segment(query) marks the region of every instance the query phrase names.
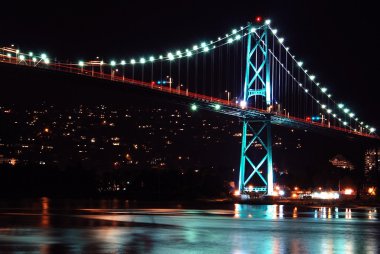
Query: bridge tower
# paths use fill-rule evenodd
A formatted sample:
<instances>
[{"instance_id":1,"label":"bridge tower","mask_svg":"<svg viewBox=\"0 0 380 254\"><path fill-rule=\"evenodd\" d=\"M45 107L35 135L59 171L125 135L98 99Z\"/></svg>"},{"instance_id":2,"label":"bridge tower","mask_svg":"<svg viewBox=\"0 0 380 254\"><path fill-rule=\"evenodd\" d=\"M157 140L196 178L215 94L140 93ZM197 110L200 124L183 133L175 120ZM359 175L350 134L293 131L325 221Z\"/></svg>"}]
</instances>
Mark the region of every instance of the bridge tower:
<instances>
[{"instance_id":1,"label":"bridge tower","mask_svg":"<svg viewBox=\"0 0 380 254\"><path fill-rule=\"evenodd\" d=\"M246 186L253 176L258 176L266 187L260 190L266 191L267 195L273 195L273 178L272 155L272 144L271 125L270 118L263 120L259 120L249 119L243 115L242 119L243 124L242 137L239 181L239 189L240 193L244 192ZM252 96L256 101L258 97L262 97L264 103L268 112L270 112L272 102L271 79L268 43L268 33L269 29L268 24L264 24L263 27L255 28L250 22L247 38L246 66L244 88L244 99L241 106L249 105L249 101ZM260 158L253 154L253 146L255 141L259 141L266 153ZM265 167L266 165L266 178L264 177ZM254 157L256 160L251 159Z\"/></svg>"}]
</instances>

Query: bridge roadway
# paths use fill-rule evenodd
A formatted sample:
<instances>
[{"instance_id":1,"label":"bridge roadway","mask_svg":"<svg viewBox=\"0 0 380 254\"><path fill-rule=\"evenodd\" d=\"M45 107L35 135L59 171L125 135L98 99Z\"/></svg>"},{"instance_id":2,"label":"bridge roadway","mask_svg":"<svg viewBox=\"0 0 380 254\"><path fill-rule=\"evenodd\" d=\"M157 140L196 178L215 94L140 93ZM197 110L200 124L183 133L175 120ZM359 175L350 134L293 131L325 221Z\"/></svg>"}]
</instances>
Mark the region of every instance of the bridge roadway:
<instances>
[{"instance_id":1,"label":"bridge roadway","mask_svg":"<svg viewBox=\"0 0 380 254\"><path fill-rule=\"evenodd\" d=\"M191 92L181 89L158 85L153 82L146 82L127 78L122 76L78 68L77 65L61 63L51 63L47 64L41 63L37 65L30 60L19 61L16 57L10 57L0 54L0 63L16 65L25 67L55 71L90 77L92 78L108 80L117 83L121 83L159 92L159 93L170 94L173 100L177 103L181 104L196 103L197 107L203 109L241 118L247 118L253 121L269 121L273 124L293 128L303 129L318 132L322 132L326 134L342 134L349 137L360 137L380 140L379 136L375 134L370 134L352 130L348 128L344 128L320 123L307 121L301 118L290 116L276 112L269 112L265 110L253 107L241 108L236 102ZM218 110L215 109L215 104L220 104L221 108Z\"/></svg>"}]
</instances>

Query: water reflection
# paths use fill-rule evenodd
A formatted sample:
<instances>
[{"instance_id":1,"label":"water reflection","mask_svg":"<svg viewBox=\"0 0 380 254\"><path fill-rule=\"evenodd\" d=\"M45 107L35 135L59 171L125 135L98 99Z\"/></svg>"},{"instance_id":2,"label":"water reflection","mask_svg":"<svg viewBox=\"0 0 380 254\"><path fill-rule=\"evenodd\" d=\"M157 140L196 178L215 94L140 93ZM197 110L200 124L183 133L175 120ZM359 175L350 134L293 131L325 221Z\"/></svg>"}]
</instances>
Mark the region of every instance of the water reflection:
<instances>
[{"instance_id":1,"label":"water reflection","mask_svg":"<svg viewBox=\"0 0 380 254\"><path fill-rule=\"evenodd\" d=\"M41 200L41 207L42 211L41 220L41 227L45 228L48 227L49 227L50 220L49 215L49 199L46 197L42 197Z\"/></svg>"},{"instance_id":2,"label":"water reflection","mask_svg":"<svg viewBox=\"0 0 380 254\"><path fill-rule=\"evenodd\" d=\"M283 218L284 216L284 205L255 205L255 206L243 204L235 204L234 207L234 218L267 218L272 219Z\"/></svg>"},{"instance_id":3,"label":"water reflection","mask_svg":"<svg viewBox=\"0 0 380 254\"><path fill-rule=\"evenodd\" d=\"M345 211L345 218L347 219L351 219L352 218L351 215L351 209L350 208L346 208Z\"/></svg>"},{"instance_id":4,"label":"water reflection","mask_svg":"<svg viewBox=\"0 0 380 254\"><path fill-rule=\"evenodd\" d=\"M377 241L380 237L380 224L376 209L372 208L352 209L354 208L289 206L283 205L248 205L238 204L226 209L186 209L181 207L163 208L132 208L130 203L118 200L104 201L94 203L76 204L72 206L68 203L63 204L47 198L42 198L31 205L21 205L16 209L6 208L0 201L0 253L41 253L45 254L56 253L265 253L378 253L379 246Z\"/></svg>"},{"instance_id":5,"label":"water reflection","mask_svg":"<svg viewBox=\"0 0 380 254\"><path fill-rule=\"evenodd\" d=\"M292 216L293 218L297 218L298 216L298 209L299 208L295 207L294 206Z\"/></svg>"}]
</instances>

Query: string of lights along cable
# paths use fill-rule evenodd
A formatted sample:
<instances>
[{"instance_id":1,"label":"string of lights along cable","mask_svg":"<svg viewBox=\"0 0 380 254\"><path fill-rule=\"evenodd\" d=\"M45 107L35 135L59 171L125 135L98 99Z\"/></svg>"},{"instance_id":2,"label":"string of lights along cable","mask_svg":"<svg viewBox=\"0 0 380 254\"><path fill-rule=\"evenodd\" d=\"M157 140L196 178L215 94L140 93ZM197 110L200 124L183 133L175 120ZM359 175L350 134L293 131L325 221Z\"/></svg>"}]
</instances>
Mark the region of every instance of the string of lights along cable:
<instances>
[{"instance_id":1,"label":"string of lights along cable","mask_svg":"<svg viewBox=\"0 0 380 254\"><path fill-rule=\"evenodd\" d=\"M376 129L355 113L351 106L337 98L332 92L332 88L319 81L316 72L306 67L306 63L292 53L280 31L272 25L271 21L257 17L254 21L246 25L234 28L228 32L212 39L189 44L187 48L167 50L161 53L142 56L121 57L117 59L109 59L98 57L94 59L78 59L72 63L56 61L45 52L36 54L31 51L24 51L11 45L0 48L0 62L73 73L98 78L111 80L129 85L135 85L192 98L190 109L195 111L200 107L199 100L208 101L210 110L222 112L226 108L240 112L253 111L275 115L284 119L301 122L308 125L334 129L355 134L377 137L375 133ZM251 65L254 77L250 88L259 91L264 82L260 74L266 64L270 66L268 79L270 83L264 85L270 86L270 94L262 94L255 92L250 100L244 99L244 90L247 65ZM258 48L253 50L247 62L248 38L252 38ZM264 49L268 51L266 63L260 66L266 56ZM268 105L268 95L271 103ZM265 32L267 37L262 37Z\"/></svg>"}]
</instances>

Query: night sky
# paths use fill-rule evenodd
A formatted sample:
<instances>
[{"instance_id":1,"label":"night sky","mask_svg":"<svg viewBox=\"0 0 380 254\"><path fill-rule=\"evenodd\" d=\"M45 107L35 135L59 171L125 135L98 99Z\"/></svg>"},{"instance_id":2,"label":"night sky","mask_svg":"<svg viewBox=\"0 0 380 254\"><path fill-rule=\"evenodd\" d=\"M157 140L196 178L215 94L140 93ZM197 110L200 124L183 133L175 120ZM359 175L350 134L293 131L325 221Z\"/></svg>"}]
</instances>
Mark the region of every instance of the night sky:
<instances>
[{"instance_id":1,"label":"night sky","mask_svg":"<svg viewBox=\"0 0 380 254\"><path fill-rule=\"evenodd\" d=\"M206 1L175 1L171 2L161 1L88 1L84 3L65 1L52 1L48 4L35 2L16 4L13 0L1 5L2 12L0 19L1 28L0 45L15 44L22 49L48 52L50 56L63 60L70 59L74 61L100 56L105 59L138 57L187 47L206 39L212 39L252 20L258 15L271 19L273 25L285 39L286 44L297 58L304 61L306 67L317 75L318 79L328 86L335 99L346 103L360 118L380 128L377 111L380 107L377 90L378 61L380 54L378 45L379 33L375 1L341 1L337 2L325 1L231 1L227 4L215 1L206 3Z\"/></svg>"}]
</instances>

